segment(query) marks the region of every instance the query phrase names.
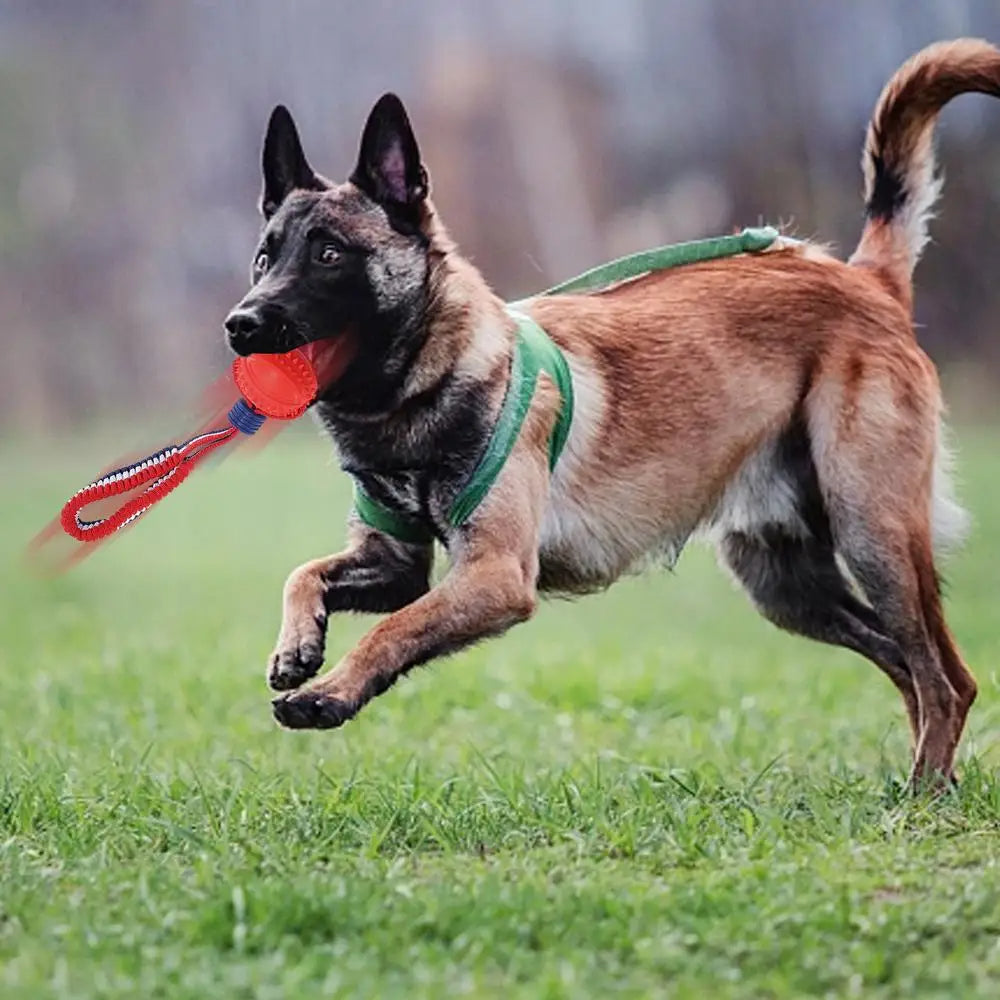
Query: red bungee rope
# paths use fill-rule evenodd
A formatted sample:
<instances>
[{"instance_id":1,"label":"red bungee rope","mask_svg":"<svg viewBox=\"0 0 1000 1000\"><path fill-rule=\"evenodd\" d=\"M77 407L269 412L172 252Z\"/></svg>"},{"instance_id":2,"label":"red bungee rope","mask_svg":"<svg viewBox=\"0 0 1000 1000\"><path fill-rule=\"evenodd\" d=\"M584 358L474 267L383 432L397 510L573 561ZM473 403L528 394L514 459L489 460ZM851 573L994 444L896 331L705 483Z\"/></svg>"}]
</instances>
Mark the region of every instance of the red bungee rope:
<instances>
[{"instance_id":1,"label":"red bungee rope","mask_svg":"<svg viewBox=\"0 0 1000 1000\"><path fill-rule=\"evenodd\" d=\"M77 492L62 508L60 523L66 533L80 542L99 542L133 522L181 484L201 461L226 443L241 435L252 436L264 423L266 418L290 420L300 416L316 398L318 386L317 374L303 349L284 354L254 355L234 360L232 376L240 395L227 414L228 426L202 431L182 444L167 446L154 454L104 475ZM87 521L81 513L94 503L125 495L141 489L108 515Z\"/></svg>"},{"instance_id":2,"label":"red bungee rope","mask_svg":"<svg viewBox=\"0 0 1000 1000\"><path fill-rule=\"evenodd\" d=\"M62 528L70 536L81 542L98 542L135 520L184 481L198 462L239 432L234 423L230 427L197 435L179 447L171 446L132 465L113 471L78 491L63 507L60 517ZM125 494L148 483L144 491L128 500L109 516L85 521L80 515L83 509L98 501Z\"/></svg>"}]
</instances>

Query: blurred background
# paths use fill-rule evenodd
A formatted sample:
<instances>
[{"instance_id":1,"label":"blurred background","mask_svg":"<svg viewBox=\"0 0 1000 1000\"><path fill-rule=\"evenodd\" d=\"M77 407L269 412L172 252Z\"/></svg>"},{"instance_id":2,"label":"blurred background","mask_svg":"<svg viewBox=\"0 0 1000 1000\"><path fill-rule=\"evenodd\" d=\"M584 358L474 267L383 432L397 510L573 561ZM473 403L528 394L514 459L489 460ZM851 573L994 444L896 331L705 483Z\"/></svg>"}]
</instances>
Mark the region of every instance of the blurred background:
<instances>
[{"instance_id":1,"label":"blurred background","mask_svg":"<svg viewBox=\"0 0 1000 1000\"><path fill-rule=\"evenodd\" d=\"M0 0L0 431L52 434L111 413L160 413L191 399L225 364L220 321L244 290L256 234L260 142L269 111L279 100L292 107L314 167L338 179L351 170L365 113L385 89L397 90L409 107L443 216L460 244L504 296L517 297L620 253L766 221L791 223L799 235L820 237L849 254L861 226L859 154L867 117L885 80L904 58L931 40L970 33L1000 41L998 0L753 0L467 0L462 1L204 0ZM945 369L955 407L968 414L1000 413L992 401L1000 370L1000 286L995 235L1000 227L1000 104L972 96L947 109L940 134L946 187L932 246L917 275L921 340Z\"/></svg>"}]
</instances>

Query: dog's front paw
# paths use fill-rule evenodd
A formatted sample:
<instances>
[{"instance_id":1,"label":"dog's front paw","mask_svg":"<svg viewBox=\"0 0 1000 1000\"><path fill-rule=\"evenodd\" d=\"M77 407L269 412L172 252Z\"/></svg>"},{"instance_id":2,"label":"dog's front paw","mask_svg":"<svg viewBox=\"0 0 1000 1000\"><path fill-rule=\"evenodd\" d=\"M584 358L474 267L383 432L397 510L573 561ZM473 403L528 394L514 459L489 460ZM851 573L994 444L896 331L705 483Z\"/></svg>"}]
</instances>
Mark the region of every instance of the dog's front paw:
<instances>
[{"instance_id":1,"label":"dog's front paw","mask_svg":"<svg viewBox=\"0 0 1000 1000\"><path fill-rule=\"evenodd\" d=\"M318 672L324 660L326 615L322 615L290 626L283 626L276 648L269 661L267 676L268 683L273 690L287 691L298 687Z\"/></svg>"},{"instance_id":2,"label":"dog's front paw","mask_svg":"<svg viewBox=\"0 0 1000 1000\"><path fill-rule=\"evenodd\" d=\"M342 699L315 689L309 689L292 694L288 694L272 700L273 716L283 726L290 729L329 729L338 727L353 718L361 707L359 703Z\"/></svg>"}]
</instances>

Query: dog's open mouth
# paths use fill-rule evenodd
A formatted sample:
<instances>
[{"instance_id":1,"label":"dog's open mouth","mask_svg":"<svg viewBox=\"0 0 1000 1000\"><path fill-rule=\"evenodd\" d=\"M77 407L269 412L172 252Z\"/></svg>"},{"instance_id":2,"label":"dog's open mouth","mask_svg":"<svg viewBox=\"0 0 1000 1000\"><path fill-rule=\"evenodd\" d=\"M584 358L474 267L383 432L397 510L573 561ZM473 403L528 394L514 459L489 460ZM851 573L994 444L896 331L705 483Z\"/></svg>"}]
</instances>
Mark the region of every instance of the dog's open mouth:
<instances>
[{"instance_id":1,"label":"dog's open mouth","mask_svg":"<svg viewBox=\"0 0 1000 1000\"><path fill-rule=\"evenodd\" d=\"M335 337L316 340L304 345L300 349L311 365L317 377L318 389L320 394L339 379L353 359L357 350L357 334L353 328L349 328Z\"/></svg>"}]
</instances>

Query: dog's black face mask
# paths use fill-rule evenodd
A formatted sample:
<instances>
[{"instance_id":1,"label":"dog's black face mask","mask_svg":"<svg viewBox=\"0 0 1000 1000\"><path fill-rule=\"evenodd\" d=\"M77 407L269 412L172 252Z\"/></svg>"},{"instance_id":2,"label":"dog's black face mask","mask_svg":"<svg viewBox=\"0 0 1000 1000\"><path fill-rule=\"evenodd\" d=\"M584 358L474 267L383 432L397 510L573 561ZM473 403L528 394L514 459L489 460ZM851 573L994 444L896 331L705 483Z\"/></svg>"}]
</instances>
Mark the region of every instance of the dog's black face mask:
<instances>
[{"instance_id":1,"label":"dog's black face mask","mask_svg":"<svg viewBox=\"0 0 1000 1000\"><path fill-rule=\"evenodd\" d=\"M252 288L225 320L229 345L238 354L283 352L317 340L352 337L352 362L330 392L336 397L358 396L364 386L368 409L384 404L394 386L399 385L422 342L428 266L428 241L420 227L428 182L405 110L395 95L385 95L375 106L364 129L358 163L348 183L337 185L315 173L306 160L293 119L285 108L279 105L271 115L263 150L264 188L260 206L266 222L252 265Z\"/></svg>"}]
</instances>

